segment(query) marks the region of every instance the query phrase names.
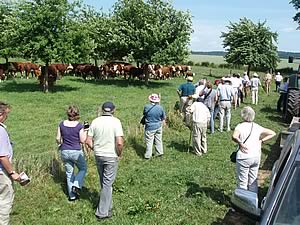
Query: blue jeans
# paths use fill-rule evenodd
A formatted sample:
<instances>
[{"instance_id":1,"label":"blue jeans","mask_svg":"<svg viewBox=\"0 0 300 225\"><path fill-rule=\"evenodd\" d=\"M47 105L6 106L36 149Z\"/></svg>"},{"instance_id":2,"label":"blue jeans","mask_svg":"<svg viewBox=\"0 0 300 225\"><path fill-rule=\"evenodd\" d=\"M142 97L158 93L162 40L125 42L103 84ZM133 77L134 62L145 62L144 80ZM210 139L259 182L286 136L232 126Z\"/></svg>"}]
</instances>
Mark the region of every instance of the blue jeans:
<instances>
[{"instance_id":1,"label":"blue jeans","mask_svg":"<svg viewBox=\"0 0 300 225\"><path fill-rule=\"evenodd\" d=\"M210 109L210 117L211 115L210 120L210 128L211 134L214 133L214 122L215 116L214 118L215 114L214 116L215 112L214 108L212 109Z\"/></svg>"},{"instance_id":2,"label":"blue jeans","mask_svg":"<svg viewBox=\"0 0 300 225\"><path fill-rule=\"evenodd\" d=\"M87 169L87 167L82 150L62 150L61 153L61 157L65 167L66 173L67 182L67 186L69 197L71 199L76 197L74 193L72 191L72 186L74 186L81 189L83 185L84 181L84 179ZM79 171L78 171L77 175L75 175L74 170L74 166L76 165Z\"/></svg>"},{"instance_id":3,"label":"blue jeans","mask_svg":"<svg viewBox=\"0 0 300 225\"><path fill-rule=\"evenodd\" d=\"M117 173L118 163L118 158L114 157L109 157L95 156L97 168L99 174L101 190L100 194L100 198L97 209L95 215L100 218L106 217L110 217L112 214L113 201L112 200L112 186L116 177Z\"/></svg>"}]
</instances>

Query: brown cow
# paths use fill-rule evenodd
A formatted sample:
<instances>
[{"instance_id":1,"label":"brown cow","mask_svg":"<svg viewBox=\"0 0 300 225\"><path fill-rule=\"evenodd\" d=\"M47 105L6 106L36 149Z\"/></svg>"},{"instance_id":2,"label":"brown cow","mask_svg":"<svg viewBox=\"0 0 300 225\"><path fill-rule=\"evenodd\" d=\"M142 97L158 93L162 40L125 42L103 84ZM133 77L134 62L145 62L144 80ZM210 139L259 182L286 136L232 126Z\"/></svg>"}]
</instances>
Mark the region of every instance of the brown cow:
<instances>
[{"instance_id":1,"label":"brown cow","mask_svg":"<svg viewBox=\"0 0 300 225\"><path fill-rule=\"evenodd\" d=\"M59 73L59 79L61 79L67 71L69 69L71 69L71 66L74 67L70 64L51 64L51 66L54 66L57 70Z\"/></svg>"},{"instance_id":2,"label":"brown cow","mask_svg":"<svg viewBox=\"0 0 300 225\"><path fill-rule=\"evenodd\" d=\"M12 62L13 67L14 67L16 72L20 72L21 76L21 78L23 78L23 74L25 71L25 64L27 63L23 62Z\"/></svg>"},{"instance_id":3,"label":"brown cow","mask_svg":"<svg viewBox=\"0 0 300 225\"><path fill-rule=\"evenodd\" d=\"M49 65L48 68L48 83L49 87L53 86L57 79L58 73L58 71L55 66L51 65ZM45 85L44 80L46 72L46 66L42 66L41 69L41 76L38 77L39 81L40 81L40 85Z\"/></svg>"},{"instance_id":4,"label":"brown cow","mask_svg":"<svg viewBox=\"0 0 300 225\"><path fill-rule=\"evenodd\" d=\"M168 78L174 77L175 69L175 67L173 66L167 66L163 67L159 69L158 68L158 73L159 79L170 79Z\"/></svg>"},{"instance_id":5,"label":"brown cow","mask_svg":"<svg viewBox=\"0 0 300 225\"><path fill-rule=\"evenodd\" d=\"M24 63L24 68L26 79L30 78L29 77L30 72L33 78L34 74L36 78L37 77L41 74L41 69L39 65L32 63Z\"/></svg>"}]
</instances>

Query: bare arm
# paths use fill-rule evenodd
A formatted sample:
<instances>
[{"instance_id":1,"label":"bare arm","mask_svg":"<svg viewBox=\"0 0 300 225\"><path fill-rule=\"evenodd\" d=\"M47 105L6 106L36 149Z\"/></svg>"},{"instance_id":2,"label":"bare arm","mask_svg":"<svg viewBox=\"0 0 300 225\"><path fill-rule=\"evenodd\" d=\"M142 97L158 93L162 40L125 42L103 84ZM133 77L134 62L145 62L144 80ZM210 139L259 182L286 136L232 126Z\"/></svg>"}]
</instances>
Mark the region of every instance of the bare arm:
<instances>
[{"instance_id":1,"label":"bare arm","mask_svg":"<svg viewBox=\"0 0 300 225\"><path fill-rule=\"evenodd\" d=\"M240 149L243 153L247 153L247 146L244 144L243 143L240 139L240 132L236 130L234 130L234 132L232 136L232 140L237 143L239 144Z\"/></svg>"},{"instance_id":2,"label":"bare arm","mask_svg":"<svg viewBox=\"0 0 300 225\"><path fill-rule=\"evenodd\" d=\"M6 156L0 156L0 161L2 166L3 166L7 173L11 173L13 171L13 167L9 160L10 159ZM20 179L19 174L17 173L15 173L10 176L14 181L19 181Z\"/></svg>"},{"instance_id":3,"label":"bare arm","mask_svg":"<svg viewBox=\"0 0 300 225\"><path fill-rule=\"evenodd\" d=\"M81 129L79 134L80 138L80 141L83 145L85 143L87 136L87 130Z\"/></svg>"},{"instance_id":4,"label":"bare arm","mask_svg":"<svg viewBox=\"0 0 300 225\"><path fill-rule=\"evenodd\" d=\"M120 158L121 157L123 149L124 141L122 136L117 136L115 139L116 143L116 146L117 154Z\"/></svg>"},{"instance_id":5,"label":"bare arm","mask_svg":"<svg viewBox=\"0 0 300 225\"><path fill-rule=\"evenodd\" d=\"M87 136L85 143L89 146L89 148L93 149L93 137L91 136Z\"/></svg>"},{"instance_id":6,"label":"bare arm","mask_svg":"<svg viewBox=\"0 0 300 225\"><path fill-rule=\"evenodd\" d=\"M262 131L261 137L260 139L262 143L263 143L272 138L277 134L273 131L269 129L264 128L263 133Z\"/></svg>"},{"instance_id":7,"label":"bare arm","mask_svg":"<svg viewBox=\"0 0 300 225\"><path fill-rule=\"evenodd\" d=\"M56 138L56 142L58 145L62 144L62 140L61 136L60 127L58 127L57 132Z\"/></svg>"}]
</instances>

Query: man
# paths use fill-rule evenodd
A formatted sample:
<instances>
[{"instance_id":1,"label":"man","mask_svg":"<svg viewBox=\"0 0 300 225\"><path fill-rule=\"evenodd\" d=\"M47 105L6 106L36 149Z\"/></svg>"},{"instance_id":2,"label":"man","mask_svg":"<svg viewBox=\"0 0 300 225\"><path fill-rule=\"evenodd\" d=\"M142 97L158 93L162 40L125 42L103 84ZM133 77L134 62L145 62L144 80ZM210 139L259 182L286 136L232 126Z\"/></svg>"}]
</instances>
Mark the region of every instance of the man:
<instances>
[{"instance_id":1,"label":"man","mask_svg":"<svg viewBox=\"0 0 300 225\"><path fill-rule=\"evenodd\" d=\"M184 114L184 121L187 127L188 126L189 128L190 124L190 115L187 109L187 108L191 106L193 102L193 96L195 92L195 87L192 82L193 82L193 77L189 76L187 78L187 82L183 84L182 84L178 87L177 92L180 97L181 112Z\"/></svg>"},{"instance_id":2,"label":"man","mask_svg":"<svg viewBox=\"0 0 300 225\"><path fill-rule=\"evenodd\" d=\"M216 104L216 96L217 92L213 87L212 83L209 80L206 84L206 91L204 94L204 98L203 98L205 106L206 105L210 112L210 133L213 134L214 132L214 120Z\"/></svg>"},{"instance_id":3,"label":"man","mask_svg":"<svg viewBox=\"0 0 300 225\"><path fill-rule=\"evenodd\" d=\"M90 148L94 150L95 157L100 180L101 190L99 203L95 214L98 219L104 219L112 217L112 186L117 174L118 161L121 157L123 148L123 131L122 126L120 120L113 116L115 109L115 105L111 102L105 102L102 107L98 109L98 117L92 121L91 125L88 132L88 136L86 142Z\"/></svg>"},{"instance_id":4,"label":"man","mask_svg":"<svg viewBox=\"0 0 300 225\"><path fill-rule=\"evenodd\" d=\"M250 91L250 87L251 83L248 75L247 72L244 72L243 81L242 81L244 88L244 96L246 99L248 95L249 97Z\"/></svg>"},{"instance_id":5,"label":"man","mask_svg":"<svg viewBox=\"0 0 300 225\"><path fill-rule=\"evenodd\" d=\"M14 193L12 185L12 181L20 181L20 177L18 173L14 171L12 163L13 150L9 136L6 130L4 123L10 111L10 106L4 102L0 102L0 225L9 225L9 215L12 209L14 196Z\"/></svg>"},{"instance_id":6,"label":"man","mask_svg":"<svg viewBox=\"0 0 300 225\"><path fill-rule=\"evenodd\" d=\"M210 112L208 108L204 105L204 101L202 98L198 98L197 101L192 104L190 108L190 112L192 113L192 122L193 120L192 132L193 148L195 152L196 155L201 156L201 155L206 153L207 151L207 137L206 133L207 129L207 124L210 118Z\"/></svg>"},{"instance_id":7,"label":"man","mask_svg":"<svg viewBox=\"0 0 300 225\"><path fill-rule=\"evenodd\" d=\"M220 121L219 130L221 132L223 131L223 127L224 117L225 115L226 119L227 131L230 131L231 110L231 103L232 101L235 102L235 96L233 87L231 85L231 81L227 78L223 78L224 84L218 86L217 93L217 97L216 97L219 102L220 117Z\"/></svg>"},{"instance_id":8,"label":"man","mask_svg":"<svg viewBox=\"0 0 300 225\"><path fill-rule=\"evenodd\" d=\"M157 154L157 156L161 156L165 153L163 152L162 131L162 126L165 122L166 118L166 115L164 110L160 104L159 106L160 98L158 94L152 94L147 98L150 102L150 104L146 104L144 107L143 114L145 117L145 130L144 134L145 136L146 146L145 159L150 159L152 155L152 150L153 144L155 145L155 149Z\"/></svg>"},{"instance_id":9,"label":"man","mask_svg":"<svg viewBox=\"0 0 300 225\"><path fill-rule=\"evenodd\" d=\"M267 73L265 76L264 81L265 85L265 89L268 96L270 93L270 87L272 79L272 75L268 72Z\"/></svg>"},{"instance_id":10,"label":"man","mask_svg":"<svg viewBox=\"0 0 300 225\"><path fill-rule=\"evenodd\" d=\"M283 83L279 88L280 96L277 102L277 111L280 112L281 112L281 107L283 107L283 113L287 112L286 111L287 91L288 93L288 77L286 77L283 79Z\"/></svg>"},{"instance_id":11,"label":"man","mask_svg":"<svg viewBox=\"0 0 300 225\"><path fill-rule=\"evenodd\" d=\"M253 78L251 79L251 83L252 99L252 104L253 104L257 105L258 103L258 94L259 86L261 86L261 84L258 74L254 72L253 74Z\"/></svg>"},{"instance_id":12,"label":"man","mask_svg":"<svg viewBox=\"0 0 300 225\"><path fill-rule=\"evenodd\" d=\"M235 110L236 108L236 107L240 105L239 98L239 92L242 85L243 85L241 79L240 81L240 76L237 74L233 74L233 76L231 78L232 85L234 92L235 99L234 106Z\"/></svg>"},{"instance_id":13,"label":"man","mask_svg":"<svg viewBox=\"0 0 300 225\"><path fill-rule=\"evenodd\" d=\"M281 84L281 82L283 78L281 74L280 73L279 71L275 77L276 92L279 92L279 88Z\"/></svg>"}]
</instances>

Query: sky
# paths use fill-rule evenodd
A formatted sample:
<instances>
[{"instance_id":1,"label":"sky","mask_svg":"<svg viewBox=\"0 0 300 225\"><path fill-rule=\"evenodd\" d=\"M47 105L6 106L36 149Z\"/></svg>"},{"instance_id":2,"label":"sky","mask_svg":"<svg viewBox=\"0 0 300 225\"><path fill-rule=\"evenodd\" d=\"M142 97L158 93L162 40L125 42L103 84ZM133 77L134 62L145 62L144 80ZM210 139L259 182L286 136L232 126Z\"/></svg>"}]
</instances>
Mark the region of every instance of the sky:
<instances>
[{"instance_id":1,"label":"sky","mask_svg":"<svg viewBox=\"0 0 300 225\"><path fill-rule=\"evenodd\" d=\"M190 12L192 16L193 28L194 31L191 36L190 50L195 51L224 51L222 44L223 39L220 38L222 32L227 32L227 27L230 22L237 23L239 19L245 17L256 23L266 21L266 26L269 27L272 32L278 32L278 50L283 51L296 52L300 52L300 44L297 44L300 39L300 30L297 30L298 24L291 19L297 12L295 8L290 4L289 5L290 0L253 0L249 1L239 0L170 0L171 3L175 9ZM93 6L99 10L101 9L105 12L109 12L112 8L116 0L82 0L85 4Z\"/></svg>"}]
</instances>

